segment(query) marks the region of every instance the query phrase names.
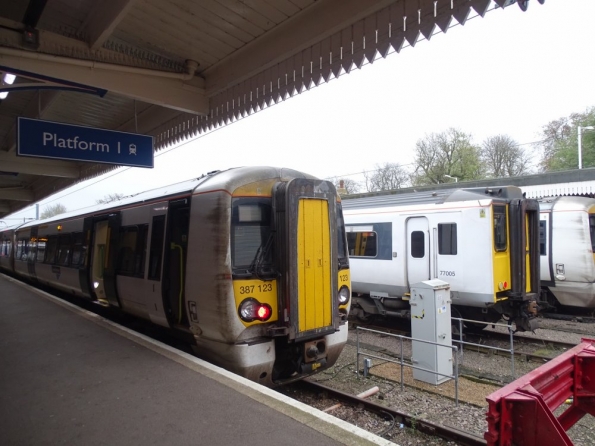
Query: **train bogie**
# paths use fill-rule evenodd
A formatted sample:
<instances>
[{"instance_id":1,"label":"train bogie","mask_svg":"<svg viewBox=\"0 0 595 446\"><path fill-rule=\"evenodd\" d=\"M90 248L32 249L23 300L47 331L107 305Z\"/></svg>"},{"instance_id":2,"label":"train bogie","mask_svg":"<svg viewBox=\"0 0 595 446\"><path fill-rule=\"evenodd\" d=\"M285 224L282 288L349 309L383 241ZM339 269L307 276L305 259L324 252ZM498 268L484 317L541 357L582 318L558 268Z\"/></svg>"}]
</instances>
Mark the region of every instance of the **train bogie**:
<instances>
[{"instance_id":1,"label":"train bogie","mask_svg":"<svg viewBox=\"0 0 595 446\"><path fill-rule=\"evenodd\" d=\"M124 199L116 203L96 207L82 213L73 213L23 225L4 237L20 241L19 259L10 268L6 258L1 259L5 268L23 277L121 310L194 338L194 348L200 356L266 385L274 385L297 379L327 368L335 362L347 338L347 315L350 305L350 274L340 202L333 185L293 170L255 167L212 173L197 179Z\"/></svg>"}]
</instances>

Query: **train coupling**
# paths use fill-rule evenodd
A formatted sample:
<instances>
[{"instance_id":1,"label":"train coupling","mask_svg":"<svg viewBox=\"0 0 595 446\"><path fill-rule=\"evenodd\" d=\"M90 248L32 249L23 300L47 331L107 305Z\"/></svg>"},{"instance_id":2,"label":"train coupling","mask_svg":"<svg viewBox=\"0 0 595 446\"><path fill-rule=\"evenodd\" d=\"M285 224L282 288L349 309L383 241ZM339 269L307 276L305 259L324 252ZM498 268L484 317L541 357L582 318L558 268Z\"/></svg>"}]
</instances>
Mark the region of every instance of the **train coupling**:
<instances>
[{"instance_id":1,"label":"train coupling","mask_svg":"<svg viewBox=\"0 0 595 446\"><path fill-rule=\"evenodd\" d=\"M537 316L538 312L538 306L537 301L533 299L526 302L526 304L520 310L518 316L514 320L516 327L515 331L529 331L533 332L539 328L539 320Z\"/></svg>"},{"instance_id":2,"label":"train coupling","mask_svg":"<svg viewBox=\"0 0 595 446\"><path fill-rule=\"evenodd\" d=\"M521 332L528 331L533 332L539 328L539 322L538 318L534 317L530 318L520 317L516 319L515 318L514 322L516 326L516 330L514 332L520 331Z\"/></svg>"},{"instance_id":3,"label":"train coupling","mask_svg":"<svg viewBox=\"0 0 595 446\"><path fill-rule=\"evenodd\" d=\"M303 354L304 362L309 363L318 361L327 357L326 347L326 343L324 339L320 339L318 340L308 341L303 344Z\"/></svg>"}]
</instances>

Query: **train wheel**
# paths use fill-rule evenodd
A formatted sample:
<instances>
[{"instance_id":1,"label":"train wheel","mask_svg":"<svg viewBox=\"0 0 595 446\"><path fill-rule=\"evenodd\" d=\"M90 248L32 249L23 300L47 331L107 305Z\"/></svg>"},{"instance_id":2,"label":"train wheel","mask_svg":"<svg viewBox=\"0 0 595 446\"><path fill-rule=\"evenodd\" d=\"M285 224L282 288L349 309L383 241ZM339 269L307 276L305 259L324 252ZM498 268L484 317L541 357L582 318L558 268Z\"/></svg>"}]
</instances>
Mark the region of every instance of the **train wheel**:
<instances>
[{"instance_id":1,"label":"train wheel","mask_svg":"<svg viewBox=\"0 0 595 446\"><path fill-rule=\"evenodd\" d=\"M375 318L375 315L368 313L363 310L359 311L356 316L358 322L368 324L373 322Z\"/></svg>"}]
</instances>

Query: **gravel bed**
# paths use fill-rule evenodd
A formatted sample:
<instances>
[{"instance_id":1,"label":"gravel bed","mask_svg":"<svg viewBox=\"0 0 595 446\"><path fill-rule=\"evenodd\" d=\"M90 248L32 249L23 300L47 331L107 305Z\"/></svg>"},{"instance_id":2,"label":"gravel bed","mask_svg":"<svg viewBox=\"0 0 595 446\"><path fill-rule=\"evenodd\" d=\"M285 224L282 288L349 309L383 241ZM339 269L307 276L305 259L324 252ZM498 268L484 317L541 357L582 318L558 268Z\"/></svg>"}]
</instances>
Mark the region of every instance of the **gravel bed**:
<instances>
[{"instance_id":1,"label":"gravel bed","mask_svg":"<svg viewBox=\"0 0 595 446\"><path fill-rule=\"evenodd\" d=\"M400 388L400 366L373 357L370 375L366 378L356 373L356 330L350 330L348 343L335 366L310 379L347 393L358 394L374 386L378 386L381 392L369 398L378 403L384 404L415 417L466 431L482 437L487 427L485 416L487 408L485 397L511 380L511 365L508 357L476 353L470 347L465 348L460 364L461 374L474 376L479 379L459 378L459 406L454 403L454 380L435 386L413 380L410 367L404 367L404 391ZM412 429L395 426L382 436L401 445L433 444L437 445L456 444L436 438L429 438ZM522 334L524 336L578 343L583 335L559 331L553 329L572 327L573 322L547 320L537 334ZM400 356L400 343L392 337L360 332L359 341L363 352L389 358L377 352L362 349L369 346L391 351L395 356ZM576 446L595 445L595 418L587 414L569 430L568 434ZM540 363L515 360L515 373L516 379L538 367ZM383 427L376 424L384 421L355 420L354 424L376 433ZM355 415L346 415L340 409L329 413L353 423ZM411 356L411 344L403 341L403 353L405 357ZM583 331L587 324L579 324ZM590 327L595 331L595 324ZM374 428L367 429L368 424ZM360 356L361 362L365 356Z\"/></svg>"}]
</instances>

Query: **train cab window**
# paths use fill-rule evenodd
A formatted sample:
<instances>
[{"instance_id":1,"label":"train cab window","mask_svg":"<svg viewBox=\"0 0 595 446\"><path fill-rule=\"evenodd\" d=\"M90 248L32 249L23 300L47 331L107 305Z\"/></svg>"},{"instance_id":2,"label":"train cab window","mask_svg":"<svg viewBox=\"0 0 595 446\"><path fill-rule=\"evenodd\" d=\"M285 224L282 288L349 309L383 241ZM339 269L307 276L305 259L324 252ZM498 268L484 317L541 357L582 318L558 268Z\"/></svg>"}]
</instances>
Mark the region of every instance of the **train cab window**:
<instances>
[{"instance_id":1,"label":"train cab window","mask_svg":"<svg viewBox=\"0 0 595 446\"><path fill-rule=\"evenodd\" d=\"M71 265L74 267L79 267L84 266L85 262L86 252L87 248L84 241L83 233L79 232L77 233L73 233L72 236L73 241Z\"/></svg>"},{"instance_id":2,"label":"train cab window","mask_svg":"<svg viewBox=\"0 0 595 446\"><path fill-rule=\"evenodd\" d=\"M411 231L411 256L414 258L423 258L425 254L425 235L423 231Z\"/></svg>"},{"instance_id":3,"label":"train cab window","mask_svg":"<svg viewBox=\"0 0 595 446\"><path fill-rule=\"evenodd\" d=\"M493 206L494 236L494 249L498 252L506 251L507 247L507 235L506 214L506 210L505 206Z\"/></svg>"},{"instance_id":4,"label":"train cab window","mask_svg":"<svg viewBox=\"0 0 595 446\"><path fill-rule=\"evenodd\" d=\"M438 250L440 255L457 255L457 227L456 223L442 223L438 225Z\"/></svg>"},{"instance_id":5,"label":"train cab window","mask_svg":"<svg viewBox=\"0 0 595 446\"><path fill-rule=\"evenodd\" d=\"M539 239L540 255L545 256L547 253L547 222L544 220L540 220L539 225ZM591 238L593 241L593 226L591 226Z\"/></svg>"},{"instance_id":6,"label":"train cab window","mask_svg":"<svg viewBox=\"0 0 595 446\"><path fill-rule=\"evenodd\" d=\"M372 231L364 231L357 227L350 227L351 231L347 233L347 240L349 253L350 257L376 257L378 253L378 240L377 233ZM352 231L355 229L360 229L359 231Z\"/></svg>"},{"instance_id":7,"label":"train cab window","mask_svg":"<svg viewBox=\"0 0 595 446\"><path fill-rule=\"evenodd\" d=\"M595 215L590 215L589 218L590 236L592 251L595 252Z\"/></svg>"},{"instance_id":8,"label":"train cab window","mask_svg":"<svg viewBox=\"0 0 595 446\"><path fill-rule=\"evenodd\" d=\"M161 268L163 248L165 228L165 216L163 215L153 217L152 226L149 260L149 264L148 279L153 280L160 280L161 276Z\"/></svg>"},{"instance_id":9,"label":"train cab window","mask_svg":"<svg viewBox=\"0 0 595 446\"><path fill-rule=\"evenodd\" d=\"M44 262L52 264L56 262L55 261L58 245L58 236L49 236L46 245L45 253Z\"/></svg>"},{"instance_id":10,"label":"train cab window","mask_svg":"<svg viewBox=\"0 0 595 446\"><path fill-rule=\"evenodd\" d=\"M138 225L123 227L120 230L119 249L117 266L116 270L117 274L138 277L144 277L144 269L146 252L148 225Z\"/></svg>"},{"instance_id":11,"label":"train cab window","mask_svg":"<svg viewBox=\"0 0 595 446\"><path fill-rule=\"evenodd\" d=\"M247 270L254 273L255 268L271 268L274 248L271 227L272 208L270 199L243 198L234 200L232 211L231 231L232 237L232 265L235 270Z\"/></svg>"},{"instance_id":12,"label":"train cab window","mask_svg":"<svg viewBox=\"0 0 595 446\"><path fill-rule=\"evenodd\" d=\"M37 242L37 250L36 261L39 262L43 262L45 257L45 252L47 240L48 239L44 237L40 237Z\"/></svg>"}]
</instances>

